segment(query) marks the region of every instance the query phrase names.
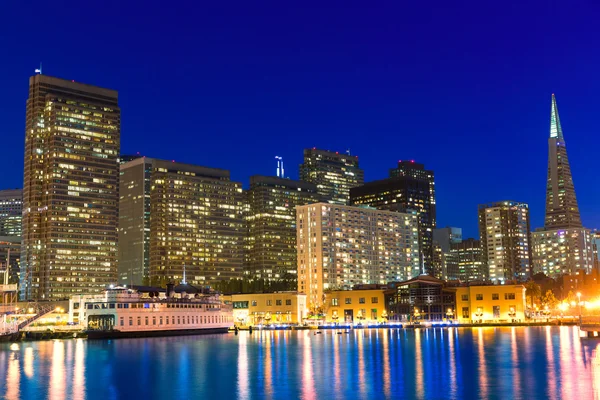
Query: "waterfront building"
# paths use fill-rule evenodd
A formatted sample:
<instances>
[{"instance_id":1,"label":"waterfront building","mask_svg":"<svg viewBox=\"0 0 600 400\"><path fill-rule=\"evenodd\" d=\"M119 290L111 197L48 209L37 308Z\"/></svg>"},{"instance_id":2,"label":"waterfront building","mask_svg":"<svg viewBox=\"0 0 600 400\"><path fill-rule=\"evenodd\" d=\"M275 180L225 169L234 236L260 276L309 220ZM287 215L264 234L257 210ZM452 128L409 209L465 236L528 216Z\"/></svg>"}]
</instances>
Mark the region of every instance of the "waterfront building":
<instances>
[{"instance_id":1,"label":"waterfront building","mask_svg":"<svg viewBox=\"0 0 600 400\"><path fill-rule=\"evenodd\" d=\"M480 241L472 238L468 238L460 242L451 244L450 249L450 253L455 261L456 269L448 270L448 280L456 279L462 281L482 281L486 279L485 266L483 258L483 252Z\"/></svg>"},{"instance_id":2,"label":"waterfront building","mask_svg":"<svg viewBox=\"0 0 600 400\"><path fill-rule=\"evenodd\" d=\"M349 205L349 189L364 184L364 171L359 168L359 164L358 157L343 153L334 152L313 148L304 150L304 163L300 165L299 172L300 180L314 184L322 200L334 204Z\"/></svg>"},{"instance_id":3,"label":"waterfront building","mask_svg":"<svg viewBox=\"0 0 600 400\"><path fill-rule=\"evenodd\" d=\"M306 294L295 292L277 292L271 293L235 294L229 296L225 296L226 302L230 300L233 307L234 324L241 326L254 326L262 324L302 324L308 313L306 298Z\"/></svg>"},{"instance_id":4,"label":"waterfront building","mask_svg":"<svg viewBox=\"0 0 600 400\"><path fill-rule=\"evenodd\" d=\"M390 283L390 289L385 294L389 320L394 322L441 321L448 319L453 319L455 314L455 294L453 289L448 288L445 281L426 275L420 275L407 281Z\"/></svg>"},{"instance_id":5,"label":"waterfront building","mask_svg":"<svg viewBox=\"0 0 600 400\"><path fill-rule=\"evenodd\" d=\"M23 200L23 221L20 287L21 299L40 299L49 300L66 298L74 294L99 292L117 281L118 163L120 144L120 112L117 91L39 74L30 78L26 115Z\"/></svg>"},{"instance_id":6,"label":"waterfront building","mask_svg":"<svg viewBox=\"0 0 600 400\"><path fill-rule=\"evenodd\" d=\"M433 171L425 169L424 165L410 161L399 161L397 168L390 170L390 178L371 182L350 190L351 204L355 206L367 205L382 210L401 212L416 211L418 218L419 244L427 273L431 275L435 273L433 263L433 231L436 226L436 209L434 175Z\"/></svg>"},{"instance_id":7,"label":"waterfront building","mask_svg":"<svg viewBox=\"0 0 600 400\"><path fill-rule=\"evenodd\" d=\"M248 231L247 242L246 272L253 278L272 280L279 280L283 278L296 277L297 273L296 226L296 206L317 203L320 197L314 184L277 177L261 176L251 176L250 181L250 186L246 193L247 207L246 218Z\"/></svg>"},{"instance_id":8,"label":"waterfront building","mask_svg":"<svg viewBox=\"0 0 600 400\"><path fill-rule=\"evenodd\" d=\"M22 189L11 189L7 190L0 190L0 237L21 237L22 233L22 208L23 202L22 197L23 193Z\"/></svg>"},{"instance_id":9,"label":"waterfront building","mask_svg":"<svg viewBox=\"0 0 600 400\"><path fill-rule=\"evenodd\" d=\"M574 274L582 269L585 273L590 273L594 266L592 238L590 231L582 226L579 210L564 137L554 94L552 94L550 124L550 136L548 140L548 169L546 195L546 211L544 228L537 229L532 235L533 249L533 269L535 273L542 272L551 277L557 277L563 274Z\"/></svg>"},{"instance_id":10,"label":"waterfront building","mask_svg":"<svg viewBox=\"0 0 600 400\"><path fill-rule=\"evenodd\" d=\"M519 321L525 321L526 295L526 288L522 285L475 285L471 286L464 286L453 288L456 292L456 299L457 319L459 323L471 323L475 322L490 323L495 323Z\"/></svg>"},{"instance_id":11,"label":"waterfront building","mask_svg":"<svg viewBox=\"0 0 600 400\"><path fill-rule=\"evenodd\" d=\"M351 290L334 290L325 292L325 300L323 312L325 316L325 322L330 323L351 323L374 324L387 322L388 316L386 309L385 297L385 293L388 289L387 285L357 285Z\"/></svg>"},{"instance_id":12,"label":"waterfront building","mask_svg":"<svg viewBox=\"0 0 600 400\"><path fill-rule=\"evenodd\" d=\"M149 158L138 158L121 166L121 208L119 233L122 243L119 250L120 276L121 283L128 284L134 280L136 284L147 273L150 283L161 286L169 281L178 282L183 281L195 285L203 285L241 277L243 273L245 222L243 218L243 196L241 183L231 181L229 171Z\"/></svg>"},{"instance_id":13,"label":"waterfront building","mask_svg":"<svg viewBox=\"0 0 600 400\"><path fill-rule=\"evenodd\" d=\"M530 233L530 217L528 204L512 201L503 201L494 203L479 205L478 215L479 219L479 231L484 263L484 271L487 277L496 284L514 280L520 281L525 280L530 276L531 256Z\"/></svg>"},{"instance_id":14,"label":"waterfront building","mask_svg":"<svg viewBox=\"0 0 600 400\"><path fill-rule=\"evenodd\" d=\"M307 294L310 310L323 306L323 291L349 289L358 284L385 284L390 281L400 281L418 275L420 270L417 221L416 213L404 213L378 210L371 208L346 206L322 203L297 207L298 279L298 290Z\"/></svg>"}]
</instances>

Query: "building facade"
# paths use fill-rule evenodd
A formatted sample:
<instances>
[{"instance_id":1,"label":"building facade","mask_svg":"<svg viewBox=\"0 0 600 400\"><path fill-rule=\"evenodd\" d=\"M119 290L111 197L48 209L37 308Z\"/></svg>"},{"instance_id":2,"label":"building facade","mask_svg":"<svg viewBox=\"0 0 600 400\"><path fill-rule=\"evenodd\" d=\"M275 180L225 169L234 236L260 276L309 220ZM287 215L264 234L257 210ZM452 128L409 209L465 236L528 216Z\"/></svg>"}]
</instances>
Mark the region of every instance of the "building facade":
<instances>
[{"instance_id":1,"label":"building facade","mask_svg":"<svg viewBox=\"0 0 600 400\"><path fill-rule=\"evenodd\" d=\"M245 224L243 217L243 196L241 183L231 181L229 171L149 158L138 158L121 166L121 207L119 235L124 240L119 250L120 278L124 284L143 279L147 267L148 280L151 285L162 285L170 281L179 282L184 280L193 285L201 285L241 277L243 273Z\"/></svg>"},{"instance_id":2,"label":"building facade","mask_svg":"<svg viewBox=\"0 0 600 400\"><path fill-rule=\"evenodd\" d=\"M433 229L433 240L439 244L442 251L446 253L450 252L451 243L452 244L460 243L462 240L462 229L455 227L447 227L443 228L437 228Z\"/></svg>"},{"instance_id":3,"label":"building facade","mask_svg":"<svg viewBox=\"0 0 600 400\"><path fill-rule=\"evenodd\" d=\"M454 290L447 288L445 281L426 275L421 275L403 282L390 283L390 289L386 293L386 302L390 321L399 322L444 321L442 320L454 319L455 311L455 295Z\"/></svg>"},{"instance_id":4,"label":"building facade","mask_svg":"<svg viewBox=\"0 0 600 400\"><path fill-rule=\"evenodd\" d=\"M268 325L301 324L308 314L306 299L306 295L302 293L292 292L276 292L274 293L234 294L230 296L233 310L234 323L239 326L254 326L263 324Z\"/></svg>"},{"instance_id":5,"label":"building facade","mask_svg":"<svg viewBox=\"0 0 600 400\"><path fill-rule=\"evenodd\" d=\"M326 292L323 312L325 316L325 322L330 323L348 324L361 323L366 325L371 324L385 323L388 319L388 315L386 310L385 295L387 289L387 285L360 285L351 290L335 290Z\"/></svg>"},{"instance_id":6,"label":"building facade","mask_svg":"<svg viewBox=\"0 0 600 400\"><path fill-rule=\"evenodd\" d=\"M364 171L359 168L358 157L344 153L332 152L313 148L304 150L304 163L300 165L299 172L300 180L314 184L322 200L334 204L349 205L349 189L364 184Z\"/></svg>"},{"instance_id":7,"label":"building facade","mask_svg":"<svg viewBox=\"0 0 600 400\"><path fill-rule=\"evenodd\" d=\"M556 278L564 274L591 273L595 265L593 249L594 244L591 232L587 229L583 228L567 228L565 229L539 229L532 233L534 258L533 259L535 273L542 272L549 277Z\"/></svg>"},{"instance_id":8,"label":"building facade","mask_svg":"<svg viewBox=\"0 0 600 400\"><path fill-rule=\"evenodd\" d=\"M529 209L527 204L513 201L503 201L495 203L480 205L478 214L479 220L479 230L484 262L485 262L484 271L489 279L495 283L500 283L513 280L520 281L528 279L531 271L531 254Z\"/></svg>"},{"instance_id":9,"label":"building facade","mask_svg":"<svg viewBox=\"0 0 600 400\"><path fill-rule=\"evenodd\" d=\"M555 279L562 274L590 273L594 268L593 245L593 238L589 230L582 226L576 195L564 138L554 94L551 102L550 135L548 142L549 151L546 196L546 211L544 228L538 229L532 234L533 248L533 269L535 273L542 272Z\"/></svg>"},{"instance_id":10,"label":"building facade","mask_svg":"<svg viewBox=\"0 0 600 400\"><path fill-rule=\"evenodd\" d=\"M23 221L20 287L22 299L61 299L76 294L99 292L117 281L118 165L120 142L120 110L116 91L43 75L34 75L29 82L29 96L27 101L23 198Z\"/></svg>"},{"instance_id":11,"label":"building facade","mask_svg":"<svg viewBox=\"0 0 600 400\"><path fill-rule=\"evenodd\" d=\"M487 323L512 322L525 320L526 299L526 288L522 285L478 285L472 286L455 287L456 299L457 319L459 323L473 323L478 322Z\"/></svg>"},{"instance_id":12,"label":"building facade","mask_svg":"<svg viewBox=\"0 0 600 400\"><path fill-rule=\"evenodd\" d=\"M436 209L434 175L433 171L425 169L424 165L410 161L399 161L397 168L390 170L390 178L368 183L350 190L351 204L355 206L367 205L382 210L401 212L408 212L412 211L417 212L419 228L419 244L427 273L431 275L435 274L433 262L433 231L436 226Z\"/></svg>"},{"instance_id":13,"label":"building facade","mask_svg":"<svg viewBox=\"0 0 600 400\"><path fill-rule=\"evenodd\" d=\"M247 241L246 270L252 278L272 280L278 280L284 278L296 277L297 273L296 226L296 206L304 205L319 202L320 197L317 192L316 185L308 183L275 177L261 176L251 176L250 181L250 188L246 192L247 208L246 218L248 231Z\"/></svg>"},{"instance_id":14,"label":"building facade","mask_svg":"<svg viewBox=\"0 0 600 400\"><path fill-rule=\"evenodd\" d=\"M119 241L118 252L118 282L122 285L140 285L149 284L150 248L150 217L151 213L150 206L151 182L153 159L142 157L130 157L132 161L122 162L120 167L119 190L119 214L118 237Z\"/></svg>"},{"instance_id":15,"label":"building facade","mask_svg":"<svg viewBox=\"0 0 600 400\"><path fill-rule=\"evenodd\" d=\"M324 301L323 293L327 290L351 289L356 284L385 284L390 281L399 281L418 275L420 270L417 222L416 213L404 213L385 211L368 208L336 205L325 203L318 203L297 207L298 281L298 290L307 294L310 309L321 307Z\"/></svg>"},{"instance_id":16,"label":"building facade","mask_svg":"<svg viewBox=\"0 0 600 400\"><path fill-rule=\"evenodd\" d=\"M480 241L472 238L468 238L458 243L451 243L450 251L456 264L456 270L448 271L448 279L455 279L466 282L475 281L482 281L487 279L483 254L483 252Z\"/></svg>"}]
</instances>

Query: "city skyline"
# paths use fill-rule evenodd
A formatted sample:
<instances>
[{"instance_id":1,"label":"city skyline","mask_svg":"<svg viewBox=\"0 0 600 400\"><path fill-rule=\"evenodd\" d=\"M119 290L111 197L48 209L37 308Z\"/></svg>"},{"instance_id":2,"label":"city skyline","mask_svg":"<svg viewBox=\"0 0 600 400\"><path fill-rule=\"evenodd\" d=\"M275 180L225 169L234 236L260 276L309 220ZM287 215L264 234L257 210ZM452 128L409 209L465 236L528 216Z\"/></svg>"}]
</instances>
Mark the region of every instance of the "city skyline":
<instances>
[{"instance_id":1,"label":"city skyline","mask_svg":"<svg viewBox=\"0 0 600 400\"><path fill-rule=\"evenodd\" d=\"M2 25L7 37L19 37L31 46L19 46L17 41L5 43L6 57L12 61L1 66L5 96L0 100L6 161L15 170L0 177L0 188L20 187L22 178L23 114L27 79L42 60L44 74L69 78L119 90L124 111L122 152L231 170L233 179L247 187L250 175L275 175L275 156L283 156L289 177L296 180L303 149L315 147L359 155L366 182L386 178L389 166L401 159L413 159L436 171L438 226L460 226L467 236L477 236L477 204L516 198L530 205L532 226L543 226L544 200L538 194L545 189L547 148L548 104L551 93L555 93L560 104L561 122L568 135L569 151L583 225L590 227L600 226L600 213L594 209L600 189L593 185L594 163L585 153L600 143L594 119L600 100L595 97L600 83L594 79L600 57L586 48L599 34L584 22L593 16L580 10L561 10L555 5L540 7L531 4L506 7L487 5L433 8L425 14L415 5L391 6L389 10L346 7L343 11L325 7L274 5L267 14L242 4L234 15L217 4L199 13L175 6L166 14L151 5L144 9L145 18L134 21L81 4L64 11L43 3L31 14L23 4L10 3L0 6L16 18ZM100 61L90 54L73 57L65 50L57 53L38 41L47 20L53 18L58 35L113 23L115 31L96 30L90 36L72 37L74 48L91 42L112 41L111 56ZM521 173L514 180L506 175L506 165L518 167ZM559 16L565 30L546 30ZM355 29L356 19L366 22L359 36ZM158 21L166 27L159 35L152 29ZM330 17L334 17L337 34L330 34ZM190 93L188 82L192 78L199 89ZM470 18L475 10L484 11L482 19ZM515 144L502 147L502 156L496 146L502 142ZM227 24L216 23L223 15L228 15ZM75 16L81 14L91 16L85 22ZM166 134L179 140L160 140ZM510 33L502 28L510 21Z\"/></svg>"}]
</instances>

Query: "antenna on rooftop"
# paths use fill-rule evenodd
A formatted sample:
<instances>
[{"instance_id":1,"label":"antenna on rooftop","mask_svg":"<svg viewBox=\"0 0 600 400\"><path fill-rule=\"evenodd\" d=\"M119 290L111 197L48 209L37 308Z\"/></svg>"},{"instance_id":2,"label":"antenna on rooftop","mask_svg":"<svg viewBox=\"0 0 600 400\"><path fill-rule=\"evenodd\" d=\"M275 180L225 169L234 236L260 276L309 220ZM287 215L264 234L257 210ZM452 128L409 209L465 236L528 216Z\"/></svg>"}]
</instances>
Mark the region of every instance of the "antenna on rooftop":
<instances>
[{"instance_id":1,"label":"antenna on rooftop","mask_svg":"<svg viewBox=\"0 0 600 400\"><path fill-rule=\"evenodd\" d=\"M275 158L277 161L277 177L284 178L284 171L283 158L280 156L275 156Z\"/></svg>"},{"instance_id":2,"label":"antenna on rooftop","mask_svg":"<svg viewBox=\"0 0 600 400\"><path fill-rule=\"evenodd\" d=\"M35 73L38 74L40 74L41 76L42 72L42 64L40 61L40 65L39 69L35 69Z\"/></svg>"},{"instance_id":3,"label":"antenna on rooftop","mask_svg":"<svg viewBox=\"0 0 600 400\"><path fill-rule=\"evenodd\" d=\"M351 153L350 149L349 147L346 151L347 155L349 155L350 157Z\"/></svg>"}]
</instances>

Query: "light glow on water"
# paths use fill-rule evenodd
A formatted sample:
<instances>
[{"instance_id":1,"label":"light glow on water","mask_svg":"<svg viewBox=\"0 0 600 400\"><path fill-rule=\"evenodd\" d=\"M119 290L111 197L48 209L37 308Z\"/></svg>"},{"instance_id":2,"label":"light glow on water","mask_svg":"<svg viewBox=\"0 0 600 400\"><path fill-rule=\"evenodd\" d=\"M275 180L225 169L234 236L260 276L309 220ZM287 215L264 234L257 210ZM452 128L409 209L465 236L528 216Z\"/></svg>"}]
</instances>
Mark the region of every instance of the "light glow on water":
<instances>
[{"instance_id":1,"label":"light glow on water","mask_svg":"<svg viewBox=\"0 0 600 400\"><path fill-rule=\"evenodd\" d=\"M580 400L600 398L600 339L580 338L577 327L540 327L393 329L372 329L343 331L323 330L320 335L310 331L259 331L220 335L99 341L75 339L0 345L0 399L68 399L153 398L166 396L170 398L311 399L444 398L470 399L483 398L524 398L530 400L538 398L573 398Z\"/></svg>"}]
</instances>

